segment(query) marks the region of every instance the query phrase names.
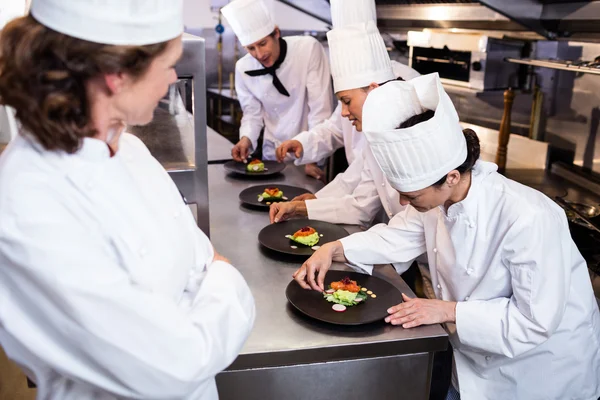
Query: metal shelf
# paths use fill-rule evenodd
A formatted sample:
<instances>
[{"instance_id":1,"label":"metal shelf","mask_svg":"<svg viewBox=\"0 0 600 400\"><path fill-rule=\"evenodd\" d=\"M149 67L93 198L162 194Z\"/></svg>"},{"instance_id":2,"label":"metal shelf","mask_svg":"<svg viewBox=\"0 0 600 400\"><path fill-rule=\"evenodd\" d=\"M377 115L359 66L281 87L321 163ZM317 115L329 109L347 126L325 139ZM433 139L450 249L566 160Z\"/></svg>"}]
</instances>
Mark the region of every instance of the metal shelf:
<instances>
[{"instance_id":1,"label":"metal shelf","mask_svg":"<svg viewBox=\"0 0 600 400\"><path fill-rule=\"evenodd\" d=\"M579 66L573 63L568 61L550 60L527 59L505 58L506 62L533 66L567 71L579 73L587 73L591 74L600 75L600 68L592 68L584 66Z\"/></svg>"}]
</instances>

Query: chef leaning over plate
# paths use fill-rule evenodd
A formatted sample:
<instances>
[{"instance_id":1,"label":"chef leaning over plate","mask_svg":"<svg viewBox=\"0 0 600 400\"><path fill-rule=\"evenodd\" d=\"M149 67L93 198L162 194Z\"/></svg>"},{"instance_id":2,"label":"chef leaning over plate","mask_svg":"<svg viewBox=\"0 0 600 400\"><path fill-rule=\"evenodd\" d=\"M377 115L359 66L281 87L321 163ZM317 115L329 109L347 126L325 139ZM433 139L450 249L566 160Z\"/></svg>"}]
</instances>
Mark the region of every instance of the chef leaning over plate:
<instances>
[{"instance_id":1,"label":"chef leaning over plate","mask_svg":"<svg viewBox=\"0 0 600 400\"><path fill-rule=\"evenodd\" d=\"M381 83L385 80L400 78L408 80L421 75L410 67L393 60L389 61L387 50L376 58L376 54L369 54L364 45L360 45L352 35L337 35L335 38L328 37L335 92L339 92L342 86L344 91L366 87L372 82ZM345 155L349 165L356 159L361 159L363 136L355 127L360 125L360 121L355 122L348 110L348 105L338 100L337 108L327 120L307 131L302 132L281 144L276 151L278 160L282 162L287 153L292 153L297 159L294 164L300 165L321 160L332 155L338 148L345 147ZM330 0L333 29L348 28L372 21L376 27L377 18L375 0ZM377 42L381 40L378 36L370 39L378 39L369 44L378 50ZM390 62L392 75L386 76L388 70L384 69ZM367 32L360 32L362 39L369 38Z\"/></svg>"},{"instance_id":2,"label":"chef leaning over plate","mask_svg":"<svg viewBox=\"0 0 600 400\"><path fill-rule=\"evenodd\" d=\"M374 155L390 183L400 193L400 203L409 206L386 225L382 224L321 247L293 276L304 287L322 291L324 277L333 260L346 262L369 273L375 264L403 262L427 251L436 299L411 299L404 296L405 302L391 308L385 322L409 328L425 324L445 323L454 350L455 370L449 397L465 400L500 399L575 399L596 400L600 394L600 317L591 286L585 262L571 238L564 211L543 194L499 175L496 164L479 161L479 140L472 130L461 130L456 112L437 75L431 74L405 82L391 82L372 91L367 98L363 111L363 129Z\"/></svg>"},{"instance_id":3,"label":"chef leaning over plate","mask_svg":"<svg viewBox=\"0 0 600 400\"><path fill-rule=\"evenodd\" d=\"M147 124L157 104L177 78L174 67L182 52L182 2L178 0L33 0L31 14L6 25L0 38L0 101L15 108L23 129L0 157L0 345L38 386L38 399L217 399L215 376L235 359L251 329L255 315L253 296L239 272L215 250L206 236L200 231L171 178L137 138L123 131L125 124Z\"/></svg>"},{"instance_id":4,"label":"chef leaning over plate","mask_svg":"<svg viewBox=\"0 0 600 400\"><path fill-rule=\"evenodd\" d=\"M235 88L243 113L240 130L240 140L232 149L233 160L245 162L250 153L257 149L257 144L261 131L264 127L262 158L268 160L275 160L275 149L284 141L290 139L299 132L313 127L331 116L333 101L331 89L329 64L324 49L317 40L309 36L296 36L282 37L265 2L261 0L234 0L220 10L232 28L240 42L249 53L236 62L235 71ZM314 163L306 167L307 174L324 176L321 170Z\"/></svg>"}]
</instances>

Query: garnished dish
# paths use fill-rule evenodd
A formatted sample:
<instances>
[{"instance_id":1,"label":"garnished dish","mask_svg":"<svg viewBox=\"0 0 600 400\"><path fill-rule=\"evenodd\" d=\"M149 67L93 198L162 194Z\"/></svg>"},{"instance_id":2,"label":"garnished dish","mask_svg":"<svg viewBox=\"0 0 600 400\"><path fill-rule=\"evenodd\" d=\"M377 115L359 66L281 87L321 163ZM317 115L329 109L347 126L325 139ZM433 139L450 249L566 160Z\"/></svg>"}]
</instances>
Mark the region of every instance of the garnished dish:
<instances>
[{"instance_id":1,"label":"garnished dish","mask_svg":"<svg viewBox=\"0 0 600 400\"><path fill-rule=\"evenodd\" d=\"M246 170L249 172L261 172L265 171L265 167L263 161L262 161L258 159L253 159L253 160L249 162L246 166Z\"/></svg>"},{"instance_id":2,"label":"garnished dish","mask_svg":"<svg viewBox=\"0 0 600 400\"><path fill-rule=\"evenodd\" d=\"M318 232L313 228L309 226L305 226L297 231L292 235L286 235L286 237L295 242L310 247L316 245L319 241L320 237Z\"/></svg>"},{"instance_id":3,"label":"garnished dish","mask_svg":"<svg viewBox=\"0 0 600 400\"><path fill-rule=\"evenodd\" d=\"M276 187L269 187L264 189L263 193L261 193L258 197L258 201L261 202L265 201L270 202L274 201L287 200L287 199L284 195L283 191Z\"/></svg>"},{"instance_id":4,"label":"garnished dish","mask_svg":"<svg viewBox=\"0 0 600 400\"><path fill-rule=\"evenodd\" d=\"M366 301L368 297L376 298L376 295L371 291L364 287L359 286L356 281L352 280L347 276L339 281L331 282L330 287L323 293L324 299L329 302L334 303L332 307L333 311L342 312L344 311L349 307L355 306Z\"/></svg>"}]
</instances>

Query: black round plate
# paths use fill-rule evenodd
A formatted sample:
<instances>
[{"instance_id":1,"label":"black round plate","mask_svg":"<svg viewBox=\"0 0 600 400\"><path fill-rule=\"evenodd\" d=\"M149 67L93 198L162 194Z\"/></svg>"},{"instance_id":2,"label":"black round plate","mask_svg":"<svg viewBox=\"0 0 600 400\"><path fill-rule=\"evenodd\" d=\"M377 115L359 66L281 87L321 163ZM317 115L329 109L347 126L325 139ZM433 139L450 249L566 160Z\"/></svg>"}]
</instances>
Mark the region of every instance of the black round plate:
<instances>
[{"instance_id":1,"label":"black round plate","mask_svg":"<svg viewBox=\"0 0 600 400\"><path fill-rule=\"evenodd\" d=\"M255 177L268 176L276 174L284 170L287 164L267 160L263 161L266 170L262 172L248 172L246 169L246 164L230 160L223 165L226 171L240 175L243 175L249 177Z\"/></svg>"},{"instance_id":2,"label":"black round plate","mask_svg":"<svg viewBox=\"0 0 600 400\"><path fill-rule=\"evenodd\" d=\"M273 200L263 200L262 202L258 202L258 196L263 193L265 188L272 187L276 187L283 191L284 196L290 201L295 197L307 193L313 193L308 190L298 187L276 184L270 185L266 184L246 188L238 195L241 202L255 207L259 207L268 210L270 206L265 203L269 202L273 202ZM285 200L274 200L275 201L287 201Z\"/></svg>"},{"instance_id":3,"label":"black round plate","mask_svg":"<svg viewBox=\"0 0 600 400\"><path fill-rule=\"evenodd\" d=\"M369 297L365 302L355 306L349 307L343 312L337 312L332 309L333 304L325 300L322 293L312 290L303 289L296 281L291 281L286 288L286 297L291 304L302 313L313 318L324 322L341 325L358 325L371 323L384 320L388 314L387 309L402 302L401 291L387 281L377 277L355 272L330 270L325 277L325 287L328 288L331 282L340 280L347 276L352 280L356 281L359 286L364 287L376 294L376 298Z\"/></svg>"},{"instance_id":4,"label":"black round plate","mask_svg":"<svg viewBox=\"0 0 600 400\"><path fill-rule=\"evenodd\" d=\"M347 231L340 226L323 221L303 219L296 219L269 225L263 228L258 235L258 239L261 245L271 250L281 253L299 256L311 256L314 252L312 248L295 242L285 237L287 235L291 235L303 227L310 226L314 228L322 236L316 246L320 246L326 243L338 240L349 235ZM290 247L297 246L296 249Z\"/></svg>"}]
</instances>

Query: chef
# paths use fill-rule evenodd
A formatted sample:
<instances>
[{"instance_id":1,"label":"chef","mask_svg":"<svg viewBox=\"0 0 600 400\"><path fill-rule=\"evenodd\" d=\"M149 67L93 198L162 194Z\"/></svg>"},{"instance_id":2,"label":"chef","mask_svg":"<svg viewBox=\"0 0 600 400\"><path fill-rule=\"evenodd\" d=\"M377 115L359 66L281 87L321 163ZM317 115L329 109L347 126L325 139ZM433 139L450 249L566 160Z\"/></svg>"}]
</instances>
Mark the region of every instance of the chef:
<instances>
[{"instance_id":1,"label":"chef","mask_svg":"<svg viewBox=\"0 0 600 400\"><path fill-rule=\"evenodd\" d=\"M303 132L284 142L277 148L276 152L278 161L283 161L289 152L296 157L295 165L300 165L313 162L317 162L332 155L338 148L345 147L346 159L349 165L356 159L362 157L362 146L363 136L356 129L353 122L348 117L347 107L339 100L338 104L332 115L325 121L311 129ZM375 0L331 0L331 11L333 28L341 28L370 21L377 22ZM330 54L332 71L333 76L345 75L342 71L348 67L342 63L347 62L351 65L350 69L357 67L355 65L365 59L350 50L344 43L333 47L339 52L348 53L349 56ZM359 89L370 84L369 78L378 83L378 77L372 75L361 79L343 81L339 79L334 79L335 92L341 91ZM392 59L391 64L394 78L400 77L404 80L408 80L420 75L417 71ZM317 198L313 195L305 195L301 199ZM317 193L317 197L323 197L324 193ZM340 190L333 191L339 195ZM355 174L355 180L359 177Z\"/></svg>"},{"instance_id":2,"label":"chef","mask_svg":"<svg viewBox=\"0 0 600 400\"><path fill-rule=\"evenodd\" d=\"M39 399L218 399L214 376L234 361L251 330L255 318L254 299L243 277L200 231L171 178L139 139L123 131L123 126L148 124L155 108L177 78L174 67L182 52L183 17L181 0L33 0L30 15L11 22L0 35L0 101L14 108L23 128L0 158L0 345L37 385Z\"/></svg>"},{"instance_id":3,"label":"chef","mask_svg":"<svg viewBox=\"0 0 600 400\"><path fill-rule=\"evenodd\" d=\"M235 161L246 162L249 155L256 150L261 131L264 127L262 158L268 160L275 160L275 149L284 141L290 139L301 131L312 128L331 116L333 101L330 80L329 64L323 48L316 39L309 36L301 36L281 37L280 30L275 24L263 0L236 0L231 2L221 10L237 37L249 53L236 62L235 88L243 113L240 129L240 141L232 148L232 156ZM316 164L310 164L305 167L307 175L322 177L323 173Z\"/></svg>"},{"instance_id":4,"label":"chef","mask_svg":"<svg viewBox=\"0 0 600 400\"><path fill-rule=\"evenodd\" d=\"M336 223L368 225L383 206L389 218L402 209L398 201L397 192L390 187L371 153L366 141L362 141L356 151L359 155L350 165L348 169L317 193L316 199L311 199L271 204L270 212L271 222L280 222L293 217L307 216L311 219L316 219ZM396 79L384 42L374 22L369 21L331 30L328 34L331 61L336 95L342 104L341 116L345 118L344 129L353 139L360 140L362 125L362 106L369 92L381 84ZM364 62L356 62L357 58Z\"/></svg>"},{"instance_id":5,"label":"chef","mask_svg":"<svg viewBox=\"0 0 600 400\"><path fill-rule=\"evenodd\" d=\"M479 160L479 140L473 131L461 129L456 112L437 75L431 74L406 82L392 82L372 91L364 104L364 131L374 155L389 181L400 194L401 203L408 206L387 225L378 225L369 230L323 246L293 275L303 287L322 291L324 277L333 260L346 262L369 273L375 264L403 262L426 250L437 299L412 299L404 295L404 302L390 308L385 322L409 328L429 324L445 323L454 351L455 371L448 398L465 400L498 399L569 399L596 400L600 394L600 317L591 286L585 262L571 238L564 211L544 195L498 174L496 165Z\"/></svg>"}]
</instances>

